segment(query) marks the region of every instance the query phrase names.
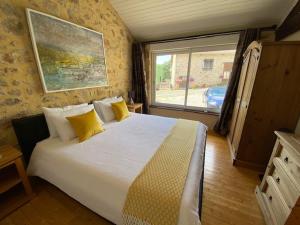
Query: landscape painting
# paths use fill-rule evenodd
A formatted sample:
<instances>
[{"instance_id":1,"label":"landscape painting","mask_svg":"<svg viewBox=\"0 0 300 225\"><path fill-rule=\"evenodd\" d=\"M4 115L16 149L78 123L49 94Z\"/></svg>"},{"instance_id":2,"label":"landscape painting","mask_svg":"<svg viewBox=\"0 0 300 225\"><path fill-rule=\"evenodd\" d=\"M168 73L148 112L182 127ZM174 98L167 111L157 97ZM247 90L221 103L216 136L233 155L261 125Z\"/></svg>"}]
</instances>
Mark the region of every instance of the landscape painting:
<instances>
[{"instance_id":1,"label":"landscape painting","mask_svg":"<svg viewBox=\"0 0 300 225\"><path fill-rule=\"evenodd\" d=\"M103 42L103 35L100 33L40 12L29 9L27 9L27 17L31 35L34 51L44 90L46 93L85 88L98 87L108 85L106 71L105 58Z\"/></svg>"}]
</instances>

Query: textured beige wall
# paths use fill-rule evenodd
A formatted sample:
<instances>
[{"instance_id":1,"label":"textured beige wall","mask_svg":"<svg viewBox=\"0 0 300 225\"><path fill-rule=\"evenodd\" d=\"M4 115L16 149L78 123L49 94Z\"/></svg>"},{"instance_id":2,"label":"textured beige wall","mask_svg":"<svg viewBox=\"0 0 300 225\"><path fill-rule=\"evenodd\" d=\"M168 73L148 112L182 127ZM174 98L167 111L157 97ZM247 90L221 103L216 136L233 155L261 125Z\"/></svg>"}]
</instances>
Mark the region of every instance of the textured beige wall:
<instances>
[{"instance_id":1,"label":"textured beige wall","mask_svg":"<svg viewBox=\"0 0 300 225\"><path fill-rule=\"evenodd\" d=\"M118 15L107 0L1 0L0 3L0 145L5 144L16 144L16 138L10 122L12 118L16 118L41 112L41 106L60 106L88 102L94 99L99 99L111 95L125 95L130 87L131 57L131 46L133 39L127 28ZM107 70L110 87L86 89L48 94L44 94L35 61L25 14L25 8L30 8L59 17L60 18L103 33L104 36Z\"/></svg>"}]
</instances>

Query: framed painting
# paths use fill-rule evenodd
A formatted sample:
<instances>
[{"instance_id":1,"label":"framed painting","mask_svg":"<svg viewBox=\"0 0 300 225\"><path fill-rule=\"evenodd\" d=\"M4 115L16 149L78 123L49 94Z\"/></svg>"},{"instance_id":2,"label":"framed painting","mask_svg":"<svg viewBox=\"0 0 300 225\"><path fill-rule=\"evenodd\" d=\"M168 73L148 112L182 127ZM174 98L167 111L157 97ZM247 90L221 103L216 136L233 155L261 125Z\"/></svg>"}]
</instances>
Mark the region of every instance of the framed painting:
<instances>
[{"instance_id":1,"label":"framed painting","mask_svg":"<svg viewBox=\"0 0 300 225\"><path fill-rule=\"evenodd\" d=\"M104 45L103 40L103 34L58 18L53 16L30 9L26 9L27 18L33 47L37 65L40 75L44 91L47 93L86 88L91 88L104 86L108 85L106 69Z\"/></svg>"}]
</instances>

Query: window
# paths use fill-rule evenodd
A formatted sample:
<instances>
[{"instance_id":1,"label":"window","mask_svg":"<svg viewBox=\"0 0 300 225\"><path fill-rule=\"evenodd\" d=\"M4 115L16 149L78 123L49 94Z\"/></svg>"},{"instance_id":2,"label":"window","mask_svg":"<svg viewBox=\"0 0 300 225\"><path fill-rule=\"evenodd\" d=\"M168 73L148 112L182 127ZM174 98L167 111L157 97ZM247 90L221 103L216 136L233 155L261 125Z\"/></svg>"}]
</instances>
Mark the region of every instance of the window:
<instances>
[{"instance_id":1,"label":"window","mask_svg":"<svg viewBox=\"0 0 300 225\"><path fill-rule=\"evenodd\" d=\"M229 80L231 73L233 65L233 62L224 62L223 69L223 79L225 80Z\"/></svg>"},{"instance_id":2,"label":"window","mask_svg":"<svg viewBox=\"0 0 300 225\"><path fill-rule=\"evenodd\" d=\"M204 59L203 62L203 70L205 71L209 71L213 69L214 59Z\"/></svg>"},{"instance_id":3,"label":"window","mask_svg":"<svg viewBox=\"0 0 300 225\"><path fill-rule=\"evenodd\" d=\"M179 108L184 108L212 112L220 112L227 88L228 80L231 74L232 67L235 54L236 43L229 45L224 45L201 48L190 48L183 50L173 50L152 52L153 62L153 78L152 101L152 105L165 106Z\"/></svg>"},{"instance_id":4,"label":"window","mask_svg":"<svg viewBox=\"0 0 300 225\"><path fill-rule=\"evenodd\" d=\"M176 54L169 54L157 55L156 58L155 74L156 74L155 85L155 89L156 97L155 95L156 102L165 104L180 105L184 105L185 100L185 96L186 84L188 67L189 53L178 53Z\"/></svg>"}]
</instances>

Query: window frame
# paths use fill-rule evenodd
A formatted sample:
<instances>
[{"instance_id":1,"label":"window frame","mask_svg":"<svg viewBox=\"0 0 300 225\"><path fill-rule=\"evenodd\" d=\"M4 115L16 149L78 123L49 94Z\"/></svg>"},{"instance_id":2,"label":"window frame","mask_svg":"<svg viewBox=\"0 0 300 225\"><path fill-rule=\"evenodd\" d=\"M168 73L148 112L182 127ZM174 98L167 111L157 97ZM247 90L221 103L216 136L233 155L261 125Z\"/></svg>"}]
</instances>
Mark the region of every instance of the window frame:
<instances>
[{"instance_id":1,"label":"window frame","mask_svg":"<svg viewBox=\"0 0 300 225\"><path fill-rule=\"evenodd\" d=\"M237 44L221 44L219 45L208 46L198 47L191 47L179 49L158 50L154 50L150 52L151 56L151 105L157 107L171 108L183 110L187 110L206 113L220 114L220 110L215 108L204 107L188 106L187 103L189 88L190 75L191 61L191 57L193 53L198 52L203 52L223 50L236 50ZM185 96L183 105L156 102L156 57L162 55L166 55L169 54L188 54L188 58L187 79L185 90Z\"/></svg>"},{"instance_id":2,"label":"window frame","mask_svg":"<svg viewBox=\"0 0 300 225\"><path fill-rule=\"evenodd\" d=\"M203 60L202 70L205 71L212 71L214 67L214 59L211 59L207 58ZM210 62L211 63L211 67L207 67L205 66L205 62Z\"/></svg>"}]
</instances>

